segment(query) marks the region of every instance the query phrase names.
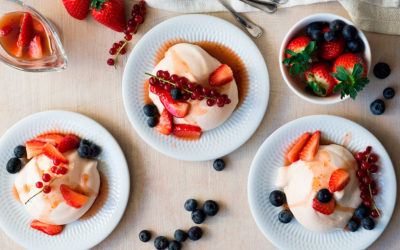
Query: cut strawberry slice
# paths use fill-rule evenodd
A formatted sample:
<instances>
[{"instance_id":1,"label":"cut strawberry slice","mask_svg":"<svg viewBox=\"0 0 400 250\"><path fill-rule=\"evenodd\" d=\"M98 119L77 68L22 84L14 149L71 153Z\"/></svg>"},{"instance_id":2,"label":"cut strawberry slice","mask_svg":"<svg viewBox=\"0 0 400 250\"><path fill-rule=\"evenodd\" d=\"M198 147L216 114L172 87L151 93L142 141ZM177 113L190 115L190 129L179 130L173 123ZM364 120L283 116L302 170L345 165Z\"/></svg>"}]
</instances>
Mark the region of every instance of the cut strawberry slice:
<instances>
[{"instance_id":1,"label":"cut strawberry slice","mask_svg":"<svg viewBox=\"0 0 400 250\"><path fill-rule=\"evenodd\" d=\"M158 125L155 128L155 130L163 134L168 135L171 133L172 129L173 122L171 114L166 110L168 109L164 109L160 117Z\"/></svg>"},{"instance_id":2,"label":"cut strawberry slice","mask_svg":"<svg viewBox=\"0 0 400 250\"><path fill-rule=\"evenodd\" d=\"M315 131L305 146L302 150L300 154L300 159L303 161L312 161L317 152L319 146L320 140L321 131Z\"/></svg>"},{"instance_id":3,"label":"cut strawberry slice","mask_svg":"<svg viewBox=\"0 0 400 250\"><path fill-rule=\"evenodd\" d=\"M46 143L44 142L33 140L26 142L26 144L27 158L30 159L36 156L41 154L42 152L42 150Z\"/></svg>"},{"instance_id":4,"label":"cut strawberry slice","mask_svg":"<svg viewBox=\"0 0 400 250\"><path fill-rule=\"evenodd\" d=\"M233 79L233 72L231 68L226 64L222 64L212 73L211 74L209 78L209 84L213 86L223 85L228 83L232 81Z\"/></svg>"},{"instance_id":5,"label":"cut strawberry slice","mask_svg":"<svg viewBox=\"0 0 400 250\"><path fill-rule=\"evenodd\" d=\"M88 200L88 196L85 195L77 192L71 189L66 185L65 184L61 184L60 186L60 190L67 204L75 208L81 208Z\"/></svg>"},{"instance_id":6,"label":"cut strawberry slice","mask_svg":"<svg viewBox=\"0 0 400 250\"><path fill-rule=\"evenodd\" d=\"M39 35L36 35L30 43L28 53L28 57L32 59L36 59L44 57L43 56L43 51L42 46L41 39Z\"/></svg>"},{"instance_id":7,"label":"cut strawberry slice","mask_svg":"<svg viewBox=\"0 0 400 250\"><path fill-rule=\"evenodd\" d=\"M332 193L343 190L350 180L350 176L347 171L346 171L343 169L336 169L331 175L329 182L329 191Z\"/></svg>"},{"instance_id":8,"label":"cut strawberry slice","mask_svg":"<svg viewBox=\"0 0 400 250\"><path fill-rule=\"evenodd\" d=\"M323 214L328 215L332 214L334 211L336 203L334 198L332 198L329 202L324 204L319 202L316 197L313 199L313 203L312 205L313 209Z\"/></svg>"},{"instance_id":9,"label":"cut strawberry slice","mask_svg":"<svg viewBox=\"0 0 400 250\"><path fill-rule=\"evenodd\" d=\"M31 41L33 34L33 21L32 16L28 13L24 13L24 14L22 18L22 24L20 29L20 33L18 38L17 45L19 47L25 47L29 45Z\"/></svg>"},{"instance_id":10,"label":"cut strawberry slice","mask_svg":"<svg viewBox=\"0 0 400 250\"><path fill-rule=\"evenodd\" d=\"M165 92L160 94L159 96L160 100L165 108L166 109L167 109L169 113L173 115L174 117L181 118L185 117L188 113L189 112L190 104L185 102L180 102L175 100L171 97L170 93Z\"/></svg>"},{"instance_id":11,"label":"cut strawberry slice","mask_svg":"<svg viewBox=\"0 0 400 250\"><path fill-rule=\"evenodd\" d=\"M53 161L56 160L63 163L68 163L68 160L64 157L62 153L57 150L52 144L48 143L43 147L42 153L43 152L44 156L45 155L49 158L53 160Z\"/></svg>"},{"instance_id":12,"label":"cut strawberry slice","mask_svg":"<svg viewBox=\"0 0 400 250\"><path fill-rule=\"evenodd\" d=\"M64 137L62 134L54 133L50 133L46 134L43 134L36 137L35 140L43 142L52 144L56 146L57 145L61 142Z\"/></svg>"},{"instance_id":13,"label":"cut strawberry slice","mask_svg":"<svg viewBox=\"0 0 400 250\"><path fill-rule=\"evenodd\" d=\"M59 225L53 225L41 222L37 220L33 220L30 224L31 228L36 229L45 233L49 235L56 235L62 232L63 228L63 226Z\"/></svg>"},{"instance_id":14,"label":"cut strawberry slice","mask_svg":"<svg viewBox=\"0 0 400 250\"><path fill-rule=\"evenodd\" d=\"M80 139L80 138L74 135L67 135L61 140L57 148L59 151L59 152L63 153L74 149L78 148L81 140Z\"/></svg>"},{"instance_id":15,"label":"cut strawberry slice","mask_svg":"<svg viewBox=\"0 0 400 250\"><path fill-rule=\"evenodd\" d=\"M13 29L14 28L12 24L7 24L9 25L6 25L0 29L0 37L3 37L8 35Z\"/></svg>"},{"instance_id":16,"label":"cut strawberry slice","mask_svg":"<svg viewBox=\"0 0 400 250\"><path fill-rule=\"evenodd\" d=\"M173 129L173 133L175 136L190 139L199 139L201 135L202 131L200 127L192 125L184 124L176 124Z\"/></svg>"},{"instance_id":17,"label":"cut strawberry slice","mask_svg":"<svg viewBox=\"0 0 400 250\"><path fill-rule=\"evenodd\" d=\"M309 139L311 135L309 132L306 132L297 139L289 148L286 153L286 159L291 163L295 162L300 159L300 153L305 145Z\"/></svg>"}]
</instances>

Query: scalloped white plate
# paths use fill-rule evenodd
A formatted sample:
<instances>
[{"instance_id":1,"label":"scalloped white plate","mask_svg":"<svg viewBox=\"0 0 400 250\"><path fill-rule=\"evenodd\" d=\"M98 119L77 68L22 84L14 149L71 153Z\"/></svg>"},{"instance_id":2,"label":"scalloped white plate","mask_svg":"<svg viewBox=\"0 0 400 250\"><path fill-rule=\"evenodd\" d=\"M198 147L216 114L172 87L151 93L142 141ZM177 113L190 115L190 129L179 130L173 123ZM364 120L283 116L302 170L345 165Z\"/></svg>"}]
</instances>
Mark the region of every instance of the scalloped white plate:
<instances>
[{"instance_id":1,"label":"scalloped white plate","mask_svg":"<svg viewBox=\"0 0 400 250\"><path fill-rule=\"evenodd\" d=\"M123 96L125 109L131 123L143 140L160 152L174 158L191 161L203 161L217 158L230 153L246 142L256 130L262 120L267 107L269 95L269 79L266 64L260 52L252 40L237 27L226 21L215 17L204 15L185 15L172 18L154 27L139 41L130 55L123 76ZM246 97L243 103L224 124L212 130L203 133L200 140L192 141L182 140L172 136L165 136L148 127L146 122L147 118L142 111L145 97L143 87L146 77L145 72L151 72L153 68L154 58L158 50L167 42L175 39L181 39L189 42L204 41L218 42L230 48L241 58L248 72L250 86Z\"/></svg>"},{"instance_id":2,"label":"scalloped white plate","mask_svg":"<svg viewBox=\"0 0 400 250\"><path fill-rule=\"evenodd\" d=\"M248 195L251 211L257 224L265 236L276 246L280 249L330 249L334 250L341 249L365 249L375 241L383 232L390 220L396 201L396 179L392 163L389 156L384 148L374 135L359 125L349 120L335 116L323 115L316 115L301 118L288 123L278 129L266 139L259 149L252 163L248 181ZM364 150L369 145L373 146L373 151L380 156L378 163L380 169L375 178L380 194L376 196L377 205L382 210L382 217L376 221L376 227L370 231L361 228L355 232L347 232L342 230L326 233L318 233L310 231L301 226L295 219L288 224L283 224L278 221L278 214L281 208L273 207L269 201L269 193L277 188L274 184L277 173L277 168L283 166L284 152L289 145L304 132L320 130L323 138L334 143L342 145L348 140L346 148L353 152Z\"/></svg>"},{"instance_id":3,"label":"scalloped white plate","mask_svg":"<svg viewBox=\"0 0 400 250\"><path fill-rule=\"evenodd\" d=\"M0 172L0 182L3 186L0 190L0 225L7 235L24 247L30 249L58 249L88 249L98 244L112 232L120 220L125 210L128 199L130 183L128 167L122 151L117 142L107 130L95 121L83 115L67 111L45 111L28 116L11 127L0 139L0 163L3 167ZM20 145L40 134L49 131L58 131L68 133L73 133L90 140L102 147L102 152L99 158L98 167L108 183L108 193L107 200L99 211L93 217L66 225L62 233L55 236L49 236L39 231L30 228L29 224L32 219L24 207L13 196L12 190L15 175L9 174L5 168L7 162L13 155L14 146Z\"/></svg>"}]
</instances>

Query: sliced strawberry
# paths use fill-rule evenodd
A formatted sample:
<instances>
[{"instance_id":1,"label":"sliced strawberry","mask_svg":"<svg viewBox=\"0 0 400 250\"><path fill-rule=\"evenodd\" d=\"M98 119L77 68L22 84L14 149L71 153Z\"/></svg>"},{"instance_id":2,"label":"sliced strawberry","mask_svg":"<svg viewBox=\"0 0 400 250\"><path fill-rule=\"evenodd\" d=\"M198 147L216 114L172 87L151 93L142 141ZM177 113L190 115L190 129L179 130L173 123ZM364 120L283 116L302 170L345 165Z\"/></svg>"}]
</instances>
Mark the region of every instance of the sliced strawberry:
<instances>
[{"instance_id":1,"label":"sliced strawberry","mask_svg":"<svg viewBox=\"0 0 400 250\"><path fill-rule=\"evenodd\" d=\"M202 131L200 127L192 125L184 124L176 124L173 129L173 133L175 136L190 139L199 139L201 135Z\"/></svg>"},{"instance_id":2,"label":"sliced strawberry","mask_svg":"<svg viewBox=\"0 0 400 250\"><path fill-rule=\"evenodd\" d=\"M313 209L323 214L328 215L332 214L334 211L336 203L334 198L333 198L327 203L325 203L325 204L318 201L317 198L314 198L313 201L313 206L312 204Z\"/></svg>"},{"instance_id":3,"label":"sliced strawberry","mask_svg":"<svg viewBox=\"0 0 400 250\"><path fill-rule=\"evenodd\" d=\"M329 191L332 193L343 190L350 180L350 176L347 171L346 171L343 169L337 169L331 174L329 182Z\"/></svg>"},{"instance_id":4,"label":"sliced strawberry","mask_svg":"<svg viewBox=\"0 0 400 250\"><path fill-rule=\"evenodd\" d=\"M209 84L213 86L223 85L228 83L232 81L233 79L233 72L231 68L226 64L221 64L209 77Z\"/></svg>"},{"instance_id":5,"label":"sliced strawberry","mask_svg":"<svg viewBox=\"0 0 400 250\"><path fill-rule=\"evenodd\" d=\"M163 134L168 135L170 134L172 130L173 120L171 114L165 108L161 114L158 125L155 128L155 130Z\"/></svg>"},{"instance_id":6,"label":"sliced strawberry","mask_svg":"<svg viewBox=\"0 0 400 250\"><path fill-rule=\"evenodd\" d=\"M55 145L57 145L61 142L64 137L62 134L54 133L50 133L46 134L42 134L36 137L35 140L43 142L48 143Z\"/></svg>"},{"instance_id":7,"label":"sliced strawberry","mask_svg":"<svg viewBox=\"0 0 400 250\"><path fill-rule=\"evenodd\" d=\"M188 113L189 112L190 104L185 102L176 101L171 97L170 93L164 92L160 95L159 96L160 100L165 108L166 109L167 109L169 113L173 115L174 117L181 118L185 117Z\"/></svg>"},{"instance_id":8,"label":"sliced strawberry","mask_svg":"<svg viewBox=\"0 0 400 250\"><path fill-rule=\"evenodd\" d=\"M30 159L36 156L41 154L42 152L42 150L46 143L44 142L33 140L26 142L26 144L27 158Z\"/></svg>"},{"instance_id":9,"label":"sliced strawberry","mask_svg":"<svg viewBox=\"0 0 400 250\"><path fill-rule=\"evenodd\" d=\"M49 158L53 160L56 160L63 163L68 163L68 160L64 157L62 153L57 150L52 144L48 143L43 147L42 153L43 152L44 156L45 155Z\"/></svg>"},{"instance_id":10,"label":"sliced strawberry","mask_svg":"<svg viewBox=\"0 0 400 250\"><path fill-rule=\"evenodd\" d=\"M57 148L59 152L63 153L74 149L78 148L81 140L80 139L80 138L74 135L67 135L61 140Z\"/></svg>"},{"instance_id":11,"label":"sliced strawberry","mask_svg":"<svg viewBox=\"0 0 400 250\"><path fill-rule=\"evenodd\" d=\"M37 220L33 220L30 224L31 228L36 229L45 233L49 235L56 235L62 232L63 228L63 226L59 225L53 225L41 222Z\"/></svg>"},{"instance_id":12,"label":"sliced strawberry","mask_svg":"<svg viewBox=\"0 0 400 250\"><path fill-rule=\"evenodd\" d=\"M309 132L305 132L307 133L302 134L289 148L286 153L286 159L291 163L295 162L300 159L300 153L305 145L309 139L311 135Z\"/></svg>"},{"instance_id":13,"label":"sliced strawberry","mask_svg":"<svg viewBox=\"0 0 400 250\"><path fill-rule=\"evenodd\" d=\"M25 12L22 18L22 24L20 29L20 33L18 38L17 45L19 47L25 47L29 45L31 41L33 34L33 21L32 17L29 13Z\"/></svg>"},{"instance_id":14,"label":"sliced strawberry","mask_svg":"<svg viewBox=\"0 0 400 250\"><path fill-rule=\"evenodd\" d=\"M9 25L6 25L1 28L0 29L0 37L7 36L13 29L14 28L12 24L7 24Z\"/></svg>"},{"instance_id":15,"label":"sliced strawberry","mask_svg":"<svg viewBox=\"0 0 400 250\"><path fill-rule=\"evenodd\" d=\"M67 204L75 208L81 208L88 200L88 196L85 195L77 192L71 189L66 185L65 184L61 184L60 186L60 190Z\"/></svg>"},{"instance_id":16,"label":"sliced strawberry","mask_svg":"<svg viewBox=\"0 0 400 250\"><path fill-rule=\"evenodd\" d=\"M312 161L317 152L319 146L321 133L320 131L315 131L305 146L302 150L300 154L300 159L303 161Z\"/></svg>"},{"instance_id":17,"label":"sliced strawberry","mask_svg":"<svg viewBox=\"0 0 400 250\"><path fill-rule=\"evenodd\" d=\"M28 53L28 57L32 59L36 59L44 57L43 56L43 51L42 46L41 39L39 35L36 35L30 43L29 46Z\"/></svg>"}]
</instances>

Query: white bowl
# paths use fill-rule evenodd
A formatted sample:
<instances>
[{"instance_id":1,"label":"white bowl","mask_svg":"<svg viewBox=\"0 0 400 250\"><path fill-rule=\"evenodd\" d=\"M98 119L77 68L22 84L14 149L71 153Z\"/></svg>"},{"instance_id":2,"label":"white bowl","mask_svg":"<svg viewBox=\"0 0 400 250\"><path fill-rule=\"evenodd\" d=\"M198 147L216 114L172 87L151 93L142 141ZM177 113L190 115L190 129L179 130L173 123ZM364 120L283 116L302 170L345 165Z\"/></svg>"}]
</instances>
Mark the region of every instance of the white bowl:
<instances>
[{"instance_id":1,"label":"white bowl","mask_svg":"<svg viewBox=\"0 0 400 250\"><path fill-rule=\"evenodd\" d=\"M307 25L313 22L330 22L337 19L344 21L346 24L355 25L350 21L344 17L332 14L326 13L322 13L309 16L304 18L298 22L289 30L284 39L282 43L279 56L280 68L283 77L285 81L291 90L297 95L303 99L309 102L317 104L332 104L340 102L345 100L349 98L349 95L342 99L340 97L340 92L327 97L322 97L315 95L310 92L306 91L305 86L298 78L289 74L288 66L287 67L281 63L285 58L285 50L289 42L305 29ZM365 46L364 53L363 51L362 56L367 66L367 74L370 70L371 62L371 52L369 43L366 37L362 31L358 28L358 34L360 38L363 42Z\"/></svg>"}]
</instances>

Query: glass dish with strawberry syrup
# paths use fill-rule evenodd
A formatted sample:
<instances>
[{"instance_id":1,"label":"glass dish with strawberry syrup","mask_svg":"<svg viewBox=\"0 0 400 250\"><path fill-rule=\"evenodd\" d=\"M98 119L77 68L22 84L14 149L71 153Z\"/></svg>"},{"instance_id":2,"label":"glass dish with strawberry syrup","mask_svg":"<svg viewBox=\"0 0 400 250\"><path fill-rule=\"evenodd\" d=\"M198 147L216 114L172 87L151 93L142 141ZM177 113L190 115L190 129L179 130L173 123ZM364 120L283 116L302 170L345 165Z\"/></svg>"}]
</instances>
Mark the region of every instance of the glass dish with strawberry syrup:
<instances>
[{"instance_id":1,"label":"glass dish with strawberry syrup","mask_svg":"<svg viewBox=\"0 0 400 250\"><path fill-rule=\"evenodd\" d=\"M53 26L46 18L33 8L26 4L18 0L4 0L0 9L0 61L12 67L23 71L34 72L60 71L65 69L67 65L67 58L60 39Z\"/></svg>"}]
</instances>

